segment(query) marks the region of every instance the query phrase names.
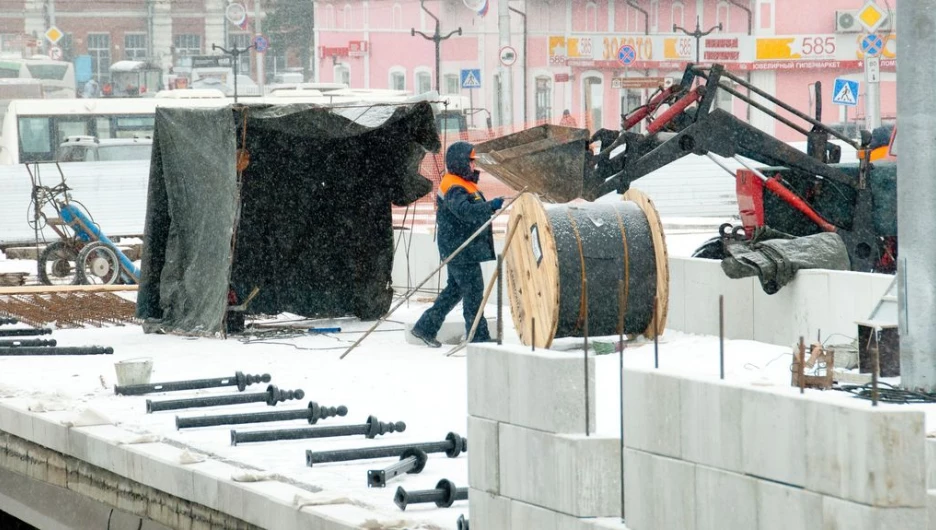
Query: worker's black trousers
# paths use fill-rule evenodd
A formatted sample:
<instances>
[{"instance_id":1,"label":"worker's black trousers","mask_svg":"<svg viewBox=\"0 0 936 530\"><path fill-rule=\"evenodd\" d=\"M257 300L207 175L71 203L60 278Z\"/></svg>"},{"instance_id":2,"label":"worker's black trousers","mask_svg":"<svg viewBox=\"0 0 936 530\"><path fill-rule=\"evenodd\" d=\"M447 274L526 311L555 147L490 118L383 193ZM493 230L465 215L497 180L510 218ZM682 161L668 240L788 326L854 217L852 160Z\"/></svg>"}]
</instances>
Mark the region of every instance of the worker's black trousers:
<instances>
[{"instance_id":1,"label":"worker's black trousers","mask_svg":"<svg viewBox=\"0 0 936 530\"><path fill-rule=\"evenodd\" d=\"M447 315L462 300L467 338L467 336L482 302L484 286L480 263L472 263L463 265L447 265L448 280L446 286L437 298L433 306L424 313L413 327L426 336L435 337ZM487 342L491 340L486 320L482 318L474 335L473 342Z\"/></svg>"}]
</instances>

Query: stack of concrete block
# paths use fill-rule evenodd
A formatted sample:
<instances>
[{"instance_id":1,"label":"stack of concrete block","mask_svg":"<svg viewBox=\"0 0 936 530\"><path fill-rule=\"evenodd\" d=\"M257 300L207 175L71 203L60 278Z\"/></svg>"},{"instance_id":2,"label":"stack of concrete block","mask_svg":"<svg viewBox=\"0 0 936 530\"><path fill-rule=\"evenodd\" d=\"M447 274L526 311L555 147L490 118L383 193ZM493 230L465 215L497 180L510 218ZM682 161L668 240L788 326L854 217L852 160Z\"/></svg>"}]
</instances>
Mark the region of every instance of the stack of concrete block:
<instances>
[{"instance_id":1,"label":"stack of concrete block","mask_svg":"<svg viewBox=\"0 0 936 530\"><path fill-rule=\"evenodd\" d=\"M625 503L629 530L676 528L687 530L781 530L785 529L924 530L927 526L926 504L924 414L919 411L872 407L869 401L831 402L824 393L811 391L803 397L794 389L769 389L739 385L711 379L695 379L652 370L626 369L624 374L625 402Z\"/></svg>"},{"instance_id":2,"label":"stack of concrete block","mask_svg":"<svg viewBox=\"0 0 936 530\"><path fill-rule=\"evenodd\" d=\"M625 528L621 522L620 438L595 435L595 410L594 357L587 359L588 403L586 407L586 362L583 355L544 350L534 352L521 347L480 344L469 346L467 355L468 377L469 502L472 529L499 530L526 528L583 530L597 528Z\"/></svg>"}]
</instances>

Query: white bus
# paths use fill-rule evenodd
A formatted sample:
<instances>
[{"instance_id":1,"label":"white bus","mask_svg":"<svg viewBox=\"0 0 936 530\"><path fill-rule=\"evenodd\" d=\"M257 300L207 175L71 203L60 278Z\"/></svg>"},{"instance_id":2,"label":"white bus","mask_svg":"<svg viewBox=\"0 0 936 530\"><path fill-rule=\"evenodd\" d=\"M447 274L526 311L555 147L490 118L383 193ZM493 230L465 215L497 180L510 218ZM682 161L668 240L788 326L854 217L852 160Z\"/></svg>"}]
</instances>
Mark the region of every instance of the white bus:
<instances>
[{"instance_id":1,"label":"white bus","mask_svg":"<svg viewBox=\"0 0 936 530\"><path fill-rule=\"evenodd\" d=\"M39 57L26 59L17 57L6 57L0 56L0 79L34 79L39 80L43 88L44 98L75 98L77 94L74 67L72 63L65 61L58 61L47 58Z\"/></svg>"}]
</instances>

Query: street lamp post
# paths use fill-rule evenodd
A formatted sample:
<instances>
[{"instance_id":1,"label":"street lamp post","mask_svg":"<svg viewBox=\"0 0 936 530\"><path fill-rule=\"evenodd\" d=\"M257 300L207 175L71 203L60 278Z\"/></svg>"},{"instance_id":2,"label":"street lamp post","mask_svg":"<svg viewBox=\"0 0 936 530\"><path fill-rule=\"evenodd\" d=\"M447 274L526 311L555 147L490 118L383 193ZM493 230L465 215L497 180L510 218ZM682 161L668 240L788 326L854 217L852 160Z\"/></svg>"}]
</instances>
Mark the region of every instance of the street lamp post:
<instances>
[{"instance_id":1,"label":"street lamp post","mask_svg":"<svg viewBox=\"0 0 936 530\"><path fill-rule=\"evenodd\" d=\"M722 31L722 24L720 23L704 32L701 31L699 17L697 17L695 30L691 32L673 23L673 32L682 31L685 35L696 38L696 64L700 63L700 42L701 38L708 35L717 29L717 30Z\"/></svg>"},{"instance_id":2,"label":"street lamp post","mask_svg":"<svg viewBox=\"0 0 936 530\"><path fill-rule=\"evenodd\" d=\"M250 49L254 48L253 44L241 49L235 45L231 50L229 50L215 44L212 44L212 50L221 50L224 54L233 56L234 91L234 102L236 105L238 94L237 88L238 66L240 55L249 52Z\"/></svg>"},{"instance_id":3,"label":"street lamp post","mask_svg":"<svg viewBox=\"0 0 936 530\"><path fill-rule=\"evenodd\" d=\"M449 39L455 34L462 35L462 28L460 27L444 36L440 34L440 20L424 6L424 0L420 0L421 8L430 16L435 20L435 28L434 33L431 37L420 31L415 30L415 28L411 28L411 36L415 36L417 33L424 38L433 41L435 45L435 69L436 91L441 94L439 73L440 69L440 47L441 41Z\"/></svg>"}]
</instances>

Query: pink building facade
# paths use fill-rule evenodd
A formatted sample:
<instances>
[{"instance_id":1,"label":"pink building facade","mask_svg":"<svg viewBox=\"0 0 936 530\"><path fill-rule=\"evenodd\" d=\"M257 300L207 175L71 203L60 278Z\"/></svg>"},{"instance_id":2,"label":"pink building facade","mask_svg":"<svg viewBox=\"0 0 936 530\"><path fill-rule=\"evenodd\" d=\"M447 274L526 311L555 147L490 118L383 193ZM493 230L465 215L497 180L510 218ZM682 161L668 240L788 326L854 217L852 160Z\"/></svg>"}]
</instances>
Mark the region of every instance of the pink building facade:
<instances>
[{"instance_id":1,"label":"pink building facade","mask_svg":"<svg viewBox=\"0 0 936 530\"><path fill-rule=\"evenodd\" d=\"M347 81L352 87L404 89L418 94L436 88L435 44L418 33L431 36L435 30L434 14L440 21L440 36L453 35L440 43L439 92L469 96L480 127L489 112L495 125L543 122L557 123L568 108L580 127L619 129L621 115L644 103L658 85L680 79L687 62L717 63L801 111L814 113L813 83L821 81L824 123L858 122L863 128L867 87L861 42L869 33L862 23L878 19L875 33L880 39L880 114L886 120L896 117L896 0L876 4L878 15L862 11L864 0L729 0L544 0L511 2L509 45L518 56L510 67L500 61L507 37L500 30L498 0L490 0L485 16L471 9L461 0L426 0L424 10L416 0L328 0L316 2L315 73L318 81ZM786 140L804 139L798 133L727 95L716 103L768 132ZM832 104L835 78L860 81L856 107ZM702 32L721 26L700 39L685 34L695 31L697 18ZM634 53L622 63L618 55L624 44ZM479 74L466 80L463 70Z\"/></svg>"}]
</instances>

